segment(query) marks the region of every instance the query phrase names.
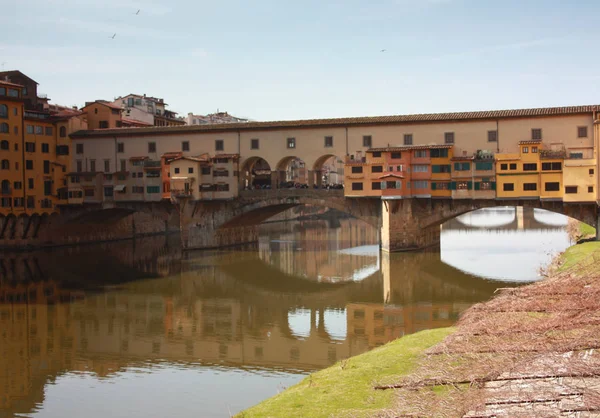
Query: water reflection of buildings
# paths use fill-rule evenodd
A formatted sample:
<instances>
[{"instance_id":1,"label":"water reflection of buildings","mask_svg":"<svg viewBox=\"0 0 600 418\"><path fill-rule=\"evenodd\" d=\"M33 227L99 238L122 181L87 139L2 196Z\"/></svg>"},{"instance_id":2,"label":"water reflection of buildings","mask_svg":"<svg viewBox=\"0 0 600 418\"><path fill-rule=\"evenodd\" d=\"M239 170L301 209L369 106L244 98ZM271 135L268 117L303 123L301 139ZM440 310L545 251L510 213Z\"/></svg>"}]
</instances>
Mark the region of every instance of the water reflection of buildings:
<instances>
[{"instance_id":1,"label":"water reflection of buildings","mask_svg":"<svg viewBox=\"0 0 600 418\"><path fill-rule=\"evenodd\" d=\"M399 336L423 329L450 325L469 304L489 298L495 288L494 284L469 276L441 262L439 254L383 255L380 267L362 281L337 282L310 278L327 275L328 268L337 268L338 259L331 259L331 234L304 229L300 234L305 240L303 251L270 251L268 246L240 251L188 254L182 264L177 247L159 240L117 244L99 250L81 251L76 258L73 251L19 255L0 255L0 261L20 265L20 256L37 266L36 280L16 280L16 275L0 275L0 410L27 413L44 400L44 384L67 372L92 372L100 376L107 376L128 367L168 362L180 364L184 367L211 366L288 371L312 371L328 366L341 359L364 352ZM340 232L342 242L349 247L364 245L377 236L371 232L361 232L360 228L349 228L350 232ZM365 262L364 255L347 253L344 262L359 269ZM109 280L118 287L99 292L98 285ZM286 264L273 254L287 253ZM352 275L350 270L342 270L347 277Z\"/></svg>"}]
</instances>

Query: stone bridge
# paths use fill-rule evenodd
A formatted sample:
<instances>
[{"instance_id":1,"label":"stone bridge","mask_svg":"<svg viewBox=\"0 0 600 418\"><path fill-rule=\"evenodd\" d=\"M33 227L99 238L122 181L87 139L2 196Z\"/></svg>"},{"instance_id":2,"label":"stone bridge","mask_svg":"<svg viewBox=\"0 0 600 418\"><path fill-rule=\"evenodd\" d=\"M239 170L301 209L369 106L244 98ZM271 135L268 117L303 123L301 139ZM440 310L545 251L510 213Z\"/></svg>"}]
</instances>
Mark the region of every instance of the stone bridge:
<instances>
[{"instance_id":1,"label":"stone bridge","mask_svg":"<svg viewBox=\"0 0 600 418\"><path fill-rule=\"evenodd\" d=\"M522 207L528 211L534 208L543 209L568 216L595 227L598 222L597 207L596 203L564 203L560 201L522 200L419 199L383 200L375 198L345 198L342 190L298 189L280 190L245 191L241 192L239 198L226 201L195 201L183 199L179 202L182 242L184 249L215 248L257 241L257 225L271 217L290 208L301 205L313 205L335 209L349 214L381 230L380 237L381 248L385 251L399 251L416 250L438 245L440 241L440 225L460 215L483 208L506 206Z\"/></svg>"}]
</instances>

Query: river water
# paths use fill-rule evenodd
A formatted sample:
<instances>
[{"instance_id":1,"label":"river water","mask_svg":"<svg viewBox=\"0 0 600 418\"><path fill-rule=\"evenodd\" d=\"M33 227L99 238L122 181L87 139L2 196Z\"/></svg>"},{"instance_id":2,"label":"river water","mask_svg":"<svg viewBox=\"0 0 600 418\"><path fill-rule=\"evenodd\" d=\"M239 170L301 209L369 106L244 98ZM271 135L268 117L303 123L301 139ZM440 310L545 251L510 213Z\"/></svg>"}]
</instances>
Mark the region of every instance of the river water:
<instances>
[{"instance_id":1,"label":"river water","mask_svg":"<svg viewBox=\"0 0 600 418\"><path fill-rule=\"evenodd\" d=\"M510 208L475 211L442 225L441 250L419 253L387 254L378 252L378 231L360 221L348 219L264 224L258 245L219 251L181 253L176 236L28 253L0 254L0 417L185 417L228 417L300 381L305 375L413 332L452 325L467 307L490 298L496 288L537 280L539 267L570 245L564 216L536 210L523 212Z\"/></svg>"}]
</instances>

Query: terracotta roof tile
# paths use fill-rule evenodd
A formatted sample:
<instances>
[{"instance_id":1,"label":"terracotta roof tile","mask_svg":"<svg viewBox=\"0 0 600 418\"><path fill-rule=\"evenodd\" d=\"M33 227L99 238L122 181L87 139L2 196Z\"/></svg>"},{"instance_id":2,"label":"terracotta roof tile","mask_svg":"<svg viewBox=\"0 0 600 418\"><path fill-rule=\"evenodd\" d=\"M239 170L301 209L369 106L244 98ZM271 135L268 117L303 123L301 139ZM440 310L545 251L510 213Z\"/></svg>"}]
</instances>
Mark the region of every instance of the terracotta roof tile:
<instances>
[{"instance_id":1,"label":"terracotta roof tile","mask_svg":"<svg viewBox=\"0 0 600 418\"><path fill-rule=\"evenodd\" d=\"M386 116L319 119L261 122L250 122L222 124L188 125L184 126L117 129L106 129L98 131L80 131L70 135L75 138L93 136L110 136L121 135L125 136L142 135L153 135L169 133L199 133L216 131L221 132L228 132L271 129L294 128L332 127L347 126L369 126L376 125L444 122L453 122L481 120L568 115L590 113L600 111L600 105L587 105L581 106L522 109L445 113Z\"/></svg>"},{"instance_id":2,"label":"terracotta roof tile","mask_svg":"<svg viewBox=\"0 0 600 418\"><path fill-rule=\"evenodd\" d=\"M539 144L543 141L541 140L524 140L519 142L519 145L527 145L531 144L536 145L534 144Z\"/></svg>"},{"instance_id":3,"label":"terracotta roof tile","mask_svg":"<svg viewBox=\"0 0 600 418\"><path fill-rule=\"evenodd\" d=\"M399 178L403 179L404 177L404 176L392 173L387 173L377 178L380 179L388 178L390 177Z\"/></svg>"},{"instance_id":4,"label":"terracotta roof tile","mask_svg":"<svg viewBox=\"0 0 600 418\"><path fill-rule=\"evenodd\" d=\"M234 159L239 159L240 155L238 154L217 154L213 156L212 155L211 159L225 158L229 159L230 158L236 160Z\"/></svg>"},{"instance_id":5,"label":"terracotta roof tile","mask_svg":"<svg viewBox=\"0 0 600 418\"><path fill-rule=\"evenodd\" d=\"M401 151L419 150L430 149L449 149L453 147L453 145L423 145L419 146L409 146L393 147L371 148L365 152L380 152Z\"/></svg>"}]
</instances>

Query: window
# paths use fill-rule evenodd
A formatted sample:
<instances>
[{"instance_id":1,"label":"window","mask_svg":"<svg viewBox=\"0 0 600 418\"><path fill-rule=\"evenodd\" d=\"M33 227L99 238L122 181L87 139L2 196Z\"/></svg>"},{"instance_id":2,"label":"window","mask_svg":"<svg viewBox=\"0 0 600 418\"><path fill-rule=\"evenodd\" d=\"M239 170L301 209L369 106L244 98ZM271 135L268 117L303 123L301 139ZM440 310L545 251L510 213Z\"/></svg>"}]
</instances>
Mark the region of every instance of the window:
<instances>
[{"instance_id":1,"label":"window","mask_svg":"<svg viewBox=\"0 0 600 418\"><path fill-rule=\"evenodd\" d=\"M51 127L45 127L45 135L48 136L52 136L53 134L53 128Z\"/></svg>"},{"instance_id":2,"label":"window","mask_svg":"<svg viewBox=\"0 0 600 418\"><path fill-rule=\"evenodd\" d=\"M503 190L506 191L514 191L514 183L507 183L503 184Z\"/></svg>"},{"instance_id":3,"label":"window","mask_svg":"<svg viewBox=\"0 0 600 418\"><path fill-rule=\"evenodd\" d=\"M431 185L431 190L450 190L450 183L446 182L432 182Z\"/></svg>"},{"instance_id":4,"label":"window","mask_svg":"<svg viewBox=\"0 0 600 418\"><path fill-rule=\"evenodd\" d=\"M558 182L548 182L546 183L545 184L545 191L559 191L560 189L560 183Z\"/></svg>"},{"instance_id":5,"label":"window","mask_svg":"<svg viewBox=\"0 0 600 418\"><path fill-rule=\"evenodd\" d=\"M26 202L27 208L31 208L29 209L35 208L35 197L33 196L27 196Z\"/></svg>"},{"instance_id":6,"label":"window","mask_svg":"<svg viewBox=\"0 0 600 418\"><path fill-rule=\"evenodd\" d=\"M149 194L153 194L160 193L160 186L147 186L146 191Z\"/></svg>"},{"instance_id":7,"label":"window","mask_svg":"<svg viewBox=\"0 0 600 418\"><path fill-rule=\"evenodd\" d=\"M83 154L84 152L84 144L80 143L79 143L77 144L76 145L76 154Z\"/></svg>"},{"instance_id":8,"label":"window","mask_svg":"<svg viewBox=\"0 0 600 418\"><path fill-rule=\"evenodd\" d=\"M381 190L381 182L372 182L372 190Z\"/></svg>"},{"instance_id":9,"label":"window","mask_svg":"<svg viewBox=\"0 0 600 418\"><path fill-rule=\"evenodd\" d=\"M5 96L6 94L6 88L4 87L0 87L0 96Z\"/></svg>"},{"instance_id":10,"label":"window","mask_svg":"<svg viewBox=\"0 0 600 418\"><path fill-rule=\"evenodd\" d=\"M430 150L430 154L431 158L447 158L448 156L448 149L446 148L442 149L434 149Z\"/></svg>"},{"instance_id":11,"label":"window","mask_svg":"<svg viewBox=\"0 0 600 418\"><path fill-rule=\"evenodd\" d=\"M480 171L489 171L493 170L493 163L491 162L476 162L475 165L475 170Z\"/></svg>"},{"instance_id":12,"label":"window","mask_svg":"<svg viewBox=\"0 0 600 418\"><path fill-rule=\"evenodd\" d=\"M50 174L50 161L46 160L44 160L43 163L43 173L46 174Z\"/></svg>"},{"instance_id":13,"label":"window","mask_svg":"<svg viewBox=\"0 0 600 418\"><path fill-rule=\"evenodd\" d=\"M492 131L488 131L488 142L497 142L497 131L495 130L490 130Z\"/></svg>"},{"instance_id":14,"label":"window","mask_svg":"<svg viewBox=\"0 0 600 418\"><path fill-rule=\"evenodd\" d=\"M412 168L413 173L419 172L423 172L424 173L428 172L428 166L426 165L413 165Z\"/></svg>"},{"instance_id":15,"label":"window","mask_svg":"<svg viewBox=\"0 0 600 418\"><path fill-rule=\"evenodd\" d=\"M105 173L109 173L110 171L110 160L106 159L104 161L104 171Z\"/></svg>"},{"instance_id":16,"label":"window","mask_svg":"<svg viewBox=\"0 0 600 418\"><path fill-rule=\"evenodd\" d=\"M124 144L123 142L119 142L118 144L117 142L117 152L120 153L124 153Z\"/></svg>"},{"instance_id":17,"label":"window","mask_svg":"<svg viewBox=\"0 0 600 418\"><path fill-rule=\"evenodd\" d=\"M460 181L456 183L456 190L467 190L471 188L470 186L471 182L465 181Z\"/></svg>"},{"instance_id":18,"label":"window","mask_svg":"<svg viewBox=\"0 0 600 418\"><path fill-rule=\"evenodd\" d=\"M59 155L69 155L69 149L68 145L58 145L56 148L56 154Z\"/></svg>"},{"instance_id":19,"label":"window","mask_svg":"<svg viewBox=\"0 0 600 418\"><path fill-rule=\"evenodd\" d=\"M545 171L550 171L561 170L562 168L562 163L560 162L555 162L551 163L547 162L549 163L542 163L542 170Z\"/></svg>"},{"instance_id":20,"label":"window","mask_svg":"<svg viewBox=\"0 0 600 418\"><path fill-rule=\"evenodd\" d=\"M587 126L582 126L577 128L578 130L578 138L586 138L588 135L588 130Z\"/></svg>"},{"instance_id":21,"label":"window","mask_svg":"<svg viewBox=\"0 0 600 418\"><path fill-rule=\"evenodd\" d=\"M352 183L352 190L356 191L360 191L363 190L363 183Z\"/></svg>"},{"instance_id":22,"label":"window","mask_svg":"<svg viewBox=\"0 0 600 418\"><path fill-rule=\"evenodd\" d=\"M3 150L9 150L9 142L7 140L3 140L1 141L0 142L0 149Z\"/></svg>"},{"instance_id":23,"label":"window","mask_svg":"<svg viewBox=\"0 0 600 418\"><path fill-rule=\"evenodd\" d=\"M527 154L525 153L529 153L529 148L527 147L522 147L522 153Z\"/></svg>"},{"instance_id":24,"label":"window","mask_svg":"<svg viewBox=\"0 0 600 418\"><path fill-rule=\"evenodd\" d=\"M7 159L5 159L1 161L1 169L4 170L9 170L10 168L10 161Z\"/></svg>"},{"instance_id":25,"label":"window","mask_svg":"<svg viewBox=\"0 0 600 418\"><path fill-rule=\"evenodd\" d=\"M383 171L383 166L371 166L371 172L374 173L382 173ZM360 166L359 168L361 168Z\"/></svg>"},{"instance_id":26,"label":"window","mask_svg":"<svg viewBox=\"0 0 600 418\"><path fill-rule=\"evenodd\" d=\"M295 147L296 143L295 142L295 138L287 138L287 148L290 149L296 148Z\"/></svg>"},{"instance_id":27,"label":"window","mask_svg":"<svg viewBox=\"0 0 600 418\"><path fill-rule=\"evenodd\" d=\"M25 165L27 170L33 170L33 160L26 160L26 164Z\"/></svg>"},{"instance_id":28,"label":"window","mask_svg":"<svg viewBox=\"0 0 600 418\"><path fill-rule=\"evenodd\" d=\"M372 136L368 135L370 136L363 136L363 147L368 147L368 148L372 147Z\"/></svg>"},{"instance_id":29,"label":"window","mask_svg":"<svg viewBox=\"0 0 600 418\"><path fill-rule=\"evenodd\" d=\"M0 126L0 133L9 133L9 125L6 123L1 123Z\"/></svg>"},{"instance_id":30,"label":"window","mask_svg":"<svg viewBox=\"0 0 600 418\"><path fill-rule=\"evenodd\" d=\"M44 153L49 153L49 149L50 147L48 143L42 143L41 146L41 152Z\"/></svg>"},{"instance_id":31,"label":"window","mask_svg":"<svg viewBox=\"0 0 600 418\"><path fill-rule=\"evenodd\" d=\"M524 183L523 186L523 190L526 191L536 191L537 189L537 183Z\"/></svg>"},{"instance_id":32,"label":"window","mask_svg":"<svg viewBox=\"0 0 600 418\"><path fill-rule=\"evenodd\" d=\"M140 194L144 193L144 187L142 186L132 186L132 193L136 194Z\"/></svg>"},{"instance_id":33,"label":"window","mask_svg":"<svg viewBox=\"0 0 600 418\"><path fill-rule=\"evenodd\" d=\"M96 172L96 160L94 159L90 159L90 171L92 172Z\"/></svg>"},{"instance_id":34,"label":"window","mask_svg":"<svg viewBox=\"0 0 600 418\"><path fill-rule=\"evenodd\" d=\"M215 187L215 191L220 192L228 192L229 190L229 184L216 184Z\"/></svg>"},{"instance_id":35,"label":"window","mask_svg":"<svg viewBox=\"0 0 600 418\"><path fill-rule=\"evenodd\" d=\"M76 163L76 170L77 172L81 172L83 171L82 166L82 162L81 160L77 160Z\"/></svg>"},{"instance_id":36,"label":"window","mask_svg":"<svg viewBox=\"0 0 600 418\"><path fill-rule=\"evenodd\" d=\"M428 182L426 181L414 181L414 188L417 189L427 189L428 187Z\"/></svg>"},{"instance_id":37,"label":"window","mask_svg":"<svg viewBox=\"0 0 600 418\"><path fill-rule=\"evenodd\" d=\"M363 167L361 166L354 166L351 168L351 172L354 174L364 173L363 172Z\"/></svg>"},{"instance_id":38,"label":"window","mask_svg":"<svg viewBox=\"0 0 600 418\"><path fill-rule=\"evenodd\" d=\"M374 158L380 158L382 154L380 153L382 152L376 151L372 152L373 159Z\"/></svg>"},{"instance_id":39,"label":"window","mask_svg":"<svg viewBox=\"0 0 600 418\"><path fill-rule=\"evenodd\" d=\"M17 190L22 190L22 182L20 181L15 181L14 184L14 189Z\"/></svg>"},{"instance_id":40,"label":"window","mask_svg":"<svg viewBox=\"0 0 600 418\"><path fill-rule=\"evenodd\" d=\"M127 161L125 159L121 159L120 162L120 171L125 172L127 168L126 167Z\"/></svg>"},{"instance_id":41,"label":"window","mask_svg":"<svg viewBox=\"0 0 600 418\"><path fill-rule=\"evenodd\" d=\"M148 142L148 153L156 153L156 143L154 142Z\"/></svg>"},{"instance_id":42,"label":"window","mask_svg":"<svg viewBox=\"0 0 600 418\"><path fill-rule=\"evenodd\" d=\"M182 144L182 151L185 152L190 151L190 146L189 141L183 141Z\"/></svg>"},{"instance_id":43,"label":"window","mask_svg":"<svg viewBox=\"0 0 600 418\"><path fill-rule=\"evenodd\" d=\"M259 148L259 139L251 139L251 149L256 150L260 149Z\"/></svg>"},{"instance_id":44,"label":"window","mask_svg":"<svg viewBox=\"0 0 600 418\"><path fill-rule=\"evenodd\" d=\"M523 164L523 171L537 171L537 164L535 163L527 163Z\"/></svg>"},{"instance_id":45,"label":"window","mask_svg":"<svg viewBox=\"0 0 600 418\"><path fill-rule=\"evenodd\" d=\"M109 128L109 124L108 121L102 120L104 121L99 121L99 128L101 129L105 129Z\"/></svg>"},{"instance_id":46,"label":"window","mask_svg":"<svg viewBox=\"0 0 600 418\"><path fill-rule=\"evenodd\" d=\"M215 150L218 151L223 151L224 149L224 141L220 139L216 140L215 141Z\"/></svg>"},{"instance_id":47,"label":"window","mask_svg":"<svg viewBox=\"0 0 600 418\"><path fill-rule=\"evenodd\" d=\"M454 144L455 140L455 137L454 132L446 132L444 135L444 143L447 144Z\"/></svg>"},{"instance_id":48,"label":"window","mask_svg":"<svg viewBox=\"0 0 600 418\"><path fill-rule=\"evenodd\" d=\"M457 171L470 171L470 163L466 162L467 163L463 163L455 162L454 165L454 170Z\"/></svg>"},{"instance_id":49,"label":"window","mask_svg":"<svg viewBox=\"0 0 600 418\"><path fill-rule=\"evenodd\" d=\"M515 163L511 163L510 166L510 170L516 170L517 168L517 164Z\"/></svg>"},{"instance_id":50,"label":"window","mask_svg":"<svg viewBox=\"0 0 600 418\"><path fill-rule=\"evenodd\" d=\"M33 125L26 125L26 133L28 134L32 134L34 133L34 129Z\"/></svg>"},{"instance_id":51,"label":"window","mask_svg":"<svg viewBox=\"0 0 600 418\"><path fill-rule=\"evenodd\" d=\"M576 194L578 191L578 186L566 186L565 189L565 193L568 194Z\"/></svg>"},{"instance_id":52,"label":"window","mask_svg":"<svg viewBox=\"0 0 600 418\"><path fill-rule=\"evenodd\" d=\"M333 137L331 136L325 136L324 141L324 147L328 148L333 147Z\"/></svg>"},{"instance_id":53,"label":"window","mask_svg":"<svg viewBox=\"0 0 600 418\"><path fill-rule=\"evenodd\" d=\"M35 143L31 142L26 142L25 145L25 151L28 152L35 152Z\"/></svg>"},{"instance_id":54,"label":"window","mask_svg":"<svg viewBox=\"0 0 600 418\"><path fill-rule=\"evenodd\" d=\"M414 153L414 157L417 158L427 158L427 150L416 150Z\"/></svg>"},{"instance_id":55,"label":"window","mask_svg":"<svg viewBox=\"0 0 600 418\"><path fill-rule=\"evenodd\" d=\"M14 135L18 135L19 130L18 127L19 126L14 126L13 130L14 134Z\"/></svg>"},{"instance_id":56,"label":"window","mask_svg":"<svg viewBox=\"0 0 600 418\"><path fill-rule=\"evenodd\" d=\"M0 104L0 117L4 118L8 118L8 106L3 104Z\"/></svg>"},{"instance_id":57,"label":"window","mask_svg":"<svg viewBox=\"0 0 600 418\"><path fill-rule=\"evenodd\" d=\"M594 173L594 169L589 169L589 175L593 175Z\"/></svg>"},{"instance_id":58,"label":"window","mask_svg":"<svg viewBox=\"0 0 600 418\"><path fill-rule=\"evenodd\" d=\"M532 146L531 152L534 153L538 153L538 147L536 146Z\"/></svg>"},{"instance_id":59,"label":"window","mask_svg":"<svg viewBox=\"0 0 600 418\"><path fill-rule=\"evenodd\" d=\"M180 168L176 167L174 169L174 173L177 174L181 173L180 172Z\"/></svg>"},{"instance_id":60,"label":"window","mask_svg":"<svg viewBox=\"0 0 600 418\"><path fill-rule=\"evenodd\" d=\"M413 145L413 135L411 134L404 134L403 141L404 145Z\"/></svg>"},{"instance_id":61,"label":"window","mask_svg":"<svg viewBox=\"0 0 600 418\"><path fill-rule=\"evenodd\" d=\"M570 153L569 156L570 159L582 159L583 157L583 153Z\"/></svg>"},{"instance_id":62,"label":"window","mask_svg":"<svg viewBox=\"0 0 600 418\"><path fill-rule=\"evenodd\" d=\"M201 174L204 175L210 175L211 171L211 168L209 167L202 167L201 170Z\"/></svg>"},{"instance_id":63,"label":"window","mask_svg":"<svg viewBox=\"0 0 600 418\"><path fill-rule=\"evenodd\" d=\"M51 196L52 194L52 181L47 180L45 181L44 182L44 195L47 196Z\"/></svg>"},{"instance_id":64,"label":"window","mask_svg":"<svg viewBox=\"0 0 600 418\"><path fill-rule=\"evenodd\" d=\"M59 135L62 139L63 138L67 136L66 128L67 127L63 126L61 127L60 127L59 131Z\"/></svg>"},{"instance_id":65,"label":"window","mask_svg":"<svg viewBox=\"0 0 600 418\"><path fill-rule=\"evenodd\" d=\"M44 131L44 127L42 126L38 126L36 125L34 129L35 129L35 134L38 135L43 135Z\"/></svg>"},{"instance_id":66,"label":"window","mask_svg":"<svg viewBox=\"0 0 600 418\"><path fill-rule=\"evenodd\" d=\"M593 186L588 186L588 193L593 193L594 189L593 191Z\"/></svg>"},{"instance_id":67,"label":"window","mask_svg":"<svg viewBox=\"0 0 600 418\"><path fill-rule=\"evenodd\" d=\"M28 189L34 189L34 180L33 178L29 178L28 181Z\"/></svg>"},{"instance_id":68,"label":"window","mask_svg":"<svg viewBox=\"0 0 600 418\"><path fill-rule=\"evenodd\" d=\"M229 171L224 169L216 169L215 171L214 169L213 176L216 177L228 177L229 175Z\"/></svg>"},{"instance_id":69,"label":"window","mask_svg":"<svg viewBox=\"0 0 600 418\"><path fill-rule=\"evenodd\" d=\"M532 140L541 140L542 138L542 129L538 128L534 128L531 132L531 136Z\"/></svg>"},{"instance_id":70,"label":"window","mask_svg":"<svg viewBox=\"0 0 600 418\"><path fill-rule=\"evenodd\" d=\"M451 171L451 166L449 165L432 165L432 173L450 173Z\"/></svg>"},{"instance_id":71,"label":"window","mask_svg":"<svg viewBox=\"0 0 600 418\"><path fill-rule=\"evenodd\" d=\"M193 174L194 172L194 168L192 167L188 167L188 174Z\"/></svg>"},{"instance_id":72,"label":"window","mask_svg":"<svg viewBox=\"0 0 600 418\"><path fill-rule=\"evenodd\" d=\"M104 187L104 196L107 197L113 197L114 195L114 190L113 186L108 186ZM92 197L93 195L94 189L89 189L92 190ZM87 193L87 190L86 191Z\"/></svg>"},{"instance_id":73,"label":"window","mask_svg":"<svg viewBox=\"0 0 600 418\"><path fill-rule=\"evenodd\" d=\"M400 159L401 157L401 152L391 152L391 158L394 159Z\"/></svg>"}]
</instances>

